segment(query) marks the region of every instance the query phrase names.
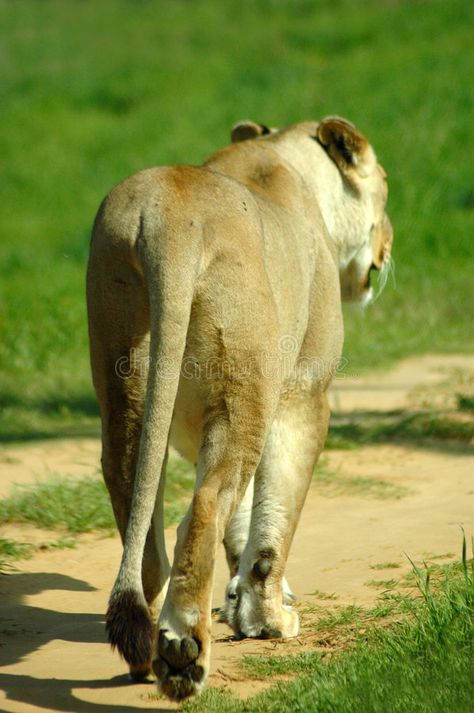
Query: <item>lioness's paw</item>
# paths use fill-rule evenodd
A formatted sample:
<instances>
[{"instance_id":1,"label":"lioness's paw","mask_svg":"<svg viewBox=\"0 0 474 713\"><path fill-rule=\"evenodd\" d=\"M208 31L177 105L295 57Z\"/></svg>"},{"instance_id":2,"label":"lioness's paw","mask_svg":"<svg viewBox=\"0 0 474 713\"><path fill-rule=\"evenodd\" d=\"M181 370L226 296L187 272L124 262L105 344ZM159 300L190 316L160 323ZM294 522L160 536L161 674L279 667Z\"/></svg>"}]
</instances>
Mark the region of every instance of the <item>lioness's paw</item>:
<instances>
[{"instance_id":1,"label":"lioness's paw","mask_svg":"<svg viewBox=\"0 0 474 713\"><path fill-rule=\"evenodd\" d=\"M186 636L180 639L166 630L161 630L159 634L157 656L153 662L153 669L157 677L160 690L168 697L173 700L179 701L196 694L200 692L204 684L207 673L204 666L197 662L201 648L199 643L196 639Z\"/></svg>"},{"instance_id":2,"label":"lioness's paw","mask_svg":"<svg viewBox=\"0 0 474 713\"><path fill-rule=\"evenodd\" d=\"M296 600L284 578L282 585L282 599L276 602L272 602L264 598L261 591L257 592L253 589L252 584L241 580L240 575L236 575L227 585L225 602L220 611L220 620L228 623L234 631L237 638L290 638L296 636L299 630L299 619L295 610L286 603ZM272 611L272 615L268 616L268 610Z\"/></svg>"}]
</instances>

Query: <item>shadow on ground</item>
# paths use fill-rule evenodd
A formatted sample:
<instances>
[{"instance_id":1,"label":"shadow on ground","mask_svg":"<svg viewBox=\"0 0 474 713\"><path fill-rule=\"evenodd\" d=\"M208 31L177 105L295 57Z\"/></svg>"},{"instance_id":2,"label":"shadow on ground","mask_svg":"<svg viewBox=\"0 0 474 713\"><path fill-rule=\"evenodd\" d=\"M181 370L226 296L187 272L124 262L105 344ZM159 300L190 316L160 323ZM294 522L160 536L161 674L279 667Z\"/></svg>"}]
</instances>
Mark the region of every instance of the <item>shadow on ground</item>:
<instances>
[{"instance_id":1,"label":"shadow on ground","mask_svg":"<svg viewBox=\"0 0 474 713\"><path fill-rule=\"evenodd\" d=\"M65 679L40 679L29 676L0 674L0 689L4 690L9 700L31 705L49 710L80 713L137 713L137 706L105 704L81 700L72 692L79 689L105 689L131 685L126 675L114 677L110 679L83 680ZM170 713L176 710L168 707L161 707L158 703L153 705L153 710L157 713Z\"/></svg>"},{"instance_id":2,"label":"shadow on ground","mask_svg":"<svg viewBox=\"0 0 474 713\"><path fill-rule=\"evenodd\" d=\"M11 573L0 575L1 594L0 637L0 667L17 663L37 649L56 639L92 643L105 641L104 626L104 617L98 614L68 613L53 611L32 606L25 602L25 597L49 590L60 590L66 592L88 592L96 590L87 582L57 573Z\"/></svg>"},{"instance_id":3,"label":"shadow on ground","mask_svg":"<svg viewBox=\"0 0 474 713\"><path fill-rule=\"evenodd\" d=\"M91 644L105 642L104 617L98 614L88 614L77 612L65 613L31 606L25 602L25 597L49 590L60 590L66 592L90 592L96 589L86 581L55 573L20 573L0 576L2 613L0 619L0 667L18 663L53 640L63 640ZM91 703L78 698L73 691L80 689L105 689L131 685L127 675L104 679L82 680L56 678L54 670L48 678L37 678L27 675L0 673L0 687L6 694L9 700L51 710L85 713L100 713L107 710L116 713L135 713L136 707L125 705ZM170 708L155 708L164 713Z\"/></svg>"}]
</instances>

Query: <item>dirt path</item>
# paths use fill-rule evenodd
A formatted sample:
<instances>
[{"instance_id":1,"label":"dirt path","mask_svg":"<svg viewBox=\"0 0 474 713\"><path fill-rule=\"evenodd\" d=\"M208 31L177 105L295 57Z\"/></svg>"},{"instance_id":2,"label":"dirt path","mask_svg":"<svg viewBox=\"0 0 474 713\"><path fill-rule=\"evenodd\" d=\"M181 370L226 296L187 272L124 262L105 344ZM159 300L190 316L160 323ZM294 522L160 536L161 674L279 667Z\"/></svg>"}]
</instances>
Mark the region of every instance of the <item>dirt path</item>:
<instances>
[{"instance_id":1,"label":"dirt path","mask_svg":"<svg viewBox=\"0 0 474 713\"><path fill-rule=\"evenodd\" d=\"M440 445L429 447L383 445L327 452L324 457L324 470L335 474L335 488L329 478L315 483L309 494L289 560L287 576L298 598L302 622L301 636L291 642L233 642L225 625L215 623L210 685L228 688L246 697L270 683L248 679L239 672L237 662L244 653L284 654L315 646L314 619L307 611L308 605L325 603L310 593L320 590L337 596L326 605L373 602L380 590L368 583L376 579L398 578L409 569L405 553L416 560L439 558L440 563L459 556L462 525L468 536L474 533L474 456L466 449ZM118 539L84 536L74 550L48 550L18 564L18 572L0 579L0 594L0 710L13 713L45 711L132 713L135 709L172 710L174 705L154 699L154 685L129 685L122 663L105 642L103 620L108 595L117 569L121 548ZM372 377L339 379L333 391L333 406L341 413L379 411L435 405L439 408L452 408L453 394L473 385L474 357L426 357L403 362L390 372ZM4 496L13 482L29 482L34 476L54 472L82 475L97 471L99 448L97 441L91 440L54 441L0 450L0 496ZM221 603L226 580L226 566L221 552L215 586L215 605ZM168 543L171 549L175 531L168 530ZM390 562L400 567L373 568Z\"/></svg>"}]
</instances>

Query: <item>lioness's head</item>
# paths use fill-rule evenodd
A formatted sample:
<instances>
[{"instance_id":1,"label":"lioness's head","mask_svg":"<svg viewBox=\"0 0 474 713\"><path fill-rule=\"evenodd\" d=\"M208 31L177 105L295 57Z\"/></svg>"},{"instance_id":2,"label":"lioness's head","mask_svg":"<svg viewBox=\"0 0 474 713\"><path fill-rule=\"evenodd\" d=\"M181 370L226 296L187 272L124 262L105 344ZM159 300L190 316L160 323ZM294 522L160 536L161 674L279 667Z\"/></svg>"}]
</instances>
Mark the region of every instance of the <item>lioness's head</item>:
<instances>
[{"instance_id":1,"label":"lioness's head","mask_svg":"<svg viewBox=\"0 0 474 713\"><path fill-rule=\"evenodd\" d=\"M385 170L377 161L374 151L366 139L352 123L339 117L329 117L319 122L306 122L294 125L280 131L252 121L240 122L233 127L231 135L233 143L258 139L271 142L278 151L302 172L307 180L313 183L319 206L327 228L338 250L342 300L366 304L372 299L374 291L371 282L371 272L379 272L379 290L383 289L390 267L393 232L386 211L388 192Z\"/></svg>"},{"instance_id":2,"label":"lioness's head","mask_svg":"<svg viewBox=\"0 0 474 713\"><path fill-rule=\"evenodd\" d=\"M343 179L348 196L353 196L346 204L349 210L349 221L351 217L351 203L353 207L353 221L358 224L358 236L351 237L345 248L340 265L341 293L344 300L357 301L366 304L373 296L373 289L371 285L371 272L376 271L381 273L379 285L383 288L390 265L393 232L386 210L388 191L385 171L377 161L374 151L364 136L347 120L336 117L330 117L319 123L317 131L317 140L337 167ZM348 225L348 234L352 232Z\"/></svg>"}]
</instances>

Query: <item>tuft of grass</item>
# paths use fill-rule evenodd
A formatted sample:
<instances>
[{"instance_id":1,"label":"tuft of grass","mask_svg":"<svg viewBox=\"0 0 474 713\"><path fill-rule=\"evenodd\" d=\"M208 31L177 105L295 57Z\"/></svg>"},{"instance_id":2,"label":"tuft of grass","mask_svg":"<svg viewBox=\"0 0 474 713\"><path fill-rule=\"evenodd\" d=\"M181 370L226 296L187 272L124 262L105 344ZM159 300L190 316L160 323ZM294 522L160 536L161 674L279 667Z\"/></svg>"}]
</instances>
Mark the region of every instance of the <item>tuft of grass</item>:
<instances>
[{"instance_id":1,"label":"tuft of grass","mask_svg":"<svg viewBox=\"0 0 474 713\"><path fill-rule=\"evenodd\" d=\"M5 572L11 569L11 561L30 557L34 549L33 545L26 543L22 543L6 538L0 537L0 573Z\"/></svg>"},{"instance_id":2,"label":"tuft of grass","mask_svg":"<svg viewBox=\"0 0 474 713\"><path fill-rule=\"evenodd\" d=\"M28 559L37 551L43 551L53 549L71 549L76 547L77 543L76 539L69 537L60 537L60 538L43 542L39 545L35 545L31 543L21 542L5 538L0 538L0 572L7 572L13 569L12 562L17 560Z\"/></svg>"},{"instance_id":3,"label":"tuft of grass","mask_svg":"<svg viewBox=\"0 0 474 713\"><path fill-rule=\"evenodd\" d=\"M400 600L385 599L383 595L377 602L374 607L371 608L369 617L373 622L377 620L384 619L388 617L393 617L397 614L399 614L401 609L400 604Z\"/></svg>"},{"instance_id":4,"label":"tuft of grass","mask_svg":"<svg viewBox=\"0 0 474 713\"><path fill-rule=\"evenodd\" d=\"M78 480L70 480L50 477L49 479L38 483L33 486L15 486L10 497L0 501L0 524L11 522L34 524L47 529L63 528L71 533L77 534L99 529L111 531L115 525L109 499L103 482L96 478L86 478Z\"/></svg>"},{"instance_id":5,"label":"tuft of grass","mask_svg":"<svg viewBox=\"0 0 474 713\"><path fill-rule=\"evenodd\" d=\"M332 422L330 422L329 431L325 443L325 449L330 450L353 450L357 448L358 444L355 438L345 436L340 433L340 427Z\"/></svg>"},{"instance_id":6,"label":"tuft of grass","mask_svg":"<svg viewBox=\"0 0 474 713\"><path fill-rule=\"evenodd\" d=\"M334 600L338 598L338 595L335 593L331 593L325 592L317 589L312 592L308 593L308 596L312 596L318 599L325 600Z\"/></svg>"},{"instance_id":7,"label":"tuft of grass","mask_svg":"<svg viewBox=\"0 0 474 713\"><path fill-rule=\"evenodd\" d=\"M447 553L441 553L437 554L433 553L429 553L425 555L427 560L431 561L432 560L447 559L454 558L456 554L449 552L445 552Z\"/></svg>"},{"instance_id":8,"label":"tuft of grass","mask_svg":"<svg viewBox=\"0 0 474 713\"><path fill-rule=\"evenodd\" d=\"M33 548L33 545L26 543L22 543L6 538L0 538L0 558L7 557L15 559L20 558L24 558L30 554Z\"/></svg>"},{"instance_id":9,"label":"tuft of grass","mask_svg":"<svg viewBox=\"0 0 474 713\"><path fill-rule=\"evenodd\" d=\"M396 562L383 562L381 563L377 563L370 566L371 569L376 570L391 569L400 568L400 564Z\"/></svg>"},{"instance_id":10,"label":"tuft of grass","mask_svg":"<svg viewBox=\"0 0 474 713\"><path fill-rule=\"evenodd\" d=\"M326 447L333 449L354 447L361 445L391 441L396 442L415 442L435 440L457 442L463 444L469 444L474 437L474 421L444 416L434 413L416 413L408 415L396 415L388 418L384 415L378 416L377 420L360 418L355 421L348 421L338 422L337 416L333 420L330 426L328 439Z\"/></svg>"},{"instance_id":11,"label":"tuft of grass","mask_svg":"<svg viewBox=\"0 0 474 713\"><path fill-rule=\"evenodd\" d=\"M386 439L387 437L400 438L415 440L422 438L431 438L441 440L452 440L462 442L470 442L474 437L474 422L470 421L462 421L433 414L416 414L401 420L391 428L381 429L375 432L375 436L377 440Z\"/></svg>"},{"instance_id":12,"label":"tuft of grass","mask_svg":"<svg viewBox=\"0 0 474 713\"><path fill-rule=\"evenodd\" d=\"M366 582L366 586L374 587L375 588L390 589L394 587L398 584L398 580L392 578L385 580L377 580L373 579Z\"/></svg>"},{"instance_id":13,"label":"tuft of grass","mask_svg":"<svg viewBox=\"0 0 474 713\"><path fill-rule=\"evenodd\" d=\"M458 409L462 411L473 412L474 410L474 396L460 395L460 393L457 397L457 403Z\"/></svg>"},{"instance_id":14,"label":"tuft of grass","mask_svg":"<svg viewBox=\"0 0 474 713\"><path fill-rule=\"evenodd\" d=\"M317 623L318 630L336 629L342 627L352 627L356 625L365 614L365 610L360 606L353 604L338 609L320 618Z\"/></svg>"},{"instance_id":15,"label":"tuft of grass","mask_svg":"<svg viewBox=\"0 0 474 713\"><path fill-rule=\"evenodd\" d=\"M316 666L320 664L322 657L321 652L316 651L312 652L304 652L298 655L278 656L244 655L241 662L241 666L248 677L259 678L263 678L269 676L276 676L288 674L292 675L312 672Z\"/></svg>"},{"instance_id":16,"label":"tuft of grass","mask_svg":"<svg viewBox=\"0 0 474 713\"><path fill-rule=\"evenodd\" d=\"M343 494L364 497L370 497L380 499L399 499L410 494L410 489L387 481L375 478L360 477L349 477L343 476L322 466L317 468L313 477L313 482L318 492L327 497L336 497Z\"/></svg>"},{"instance_id":17,"label":"tuft of grass","mask_svg":"<svg viewBox=\"0 0 474 713\"><path fill-rule=\"evenodd\" d=\"M112 533L116 528L109 496L102 479L92 477L79 479L68 479L57 476L51 476L47 479L32 485L14 487L11 496L0 501L0 524L13 522L31 524L48 529L61 529L75 535L96 530L102 530ZM178 456L172 455L169 462L167 486L165 492L165 527L179 520L185 512L194 483L194 472L192 466ZM65 547L72 546L71 541L65 537L47 546Z\"/></svg>"},{"instance_id":18,"label":"tuft of grass","mask_svg":"<svg viewBox=\"0 0 474 713\"><path fill-rule=\"evenodd\" d=\"M74 549L77 545L77 540L73 538L64 536L57 539L41 543L38 547L39 550L60 549Z\"/></svg>"},{"instance_id":19,"label":"tuft of grass","mask_svg":"<svg viewBox=\"0 0 474 713\"><path fill-rule=\"evenodd\" d=\"M450 576L454 577L459 576L463 569L463 565L462 560L456 560L443 564L431 561L437 557L435 556L423 561L423 570L431 583L431 586L438 587L440 582L444 581L445 578ZM412 570L401 577L401 583L406 586L417 587L418 585L420 567L414 564L408 556L408 559L412 565Z\"/></svg>"}]
</instances>

